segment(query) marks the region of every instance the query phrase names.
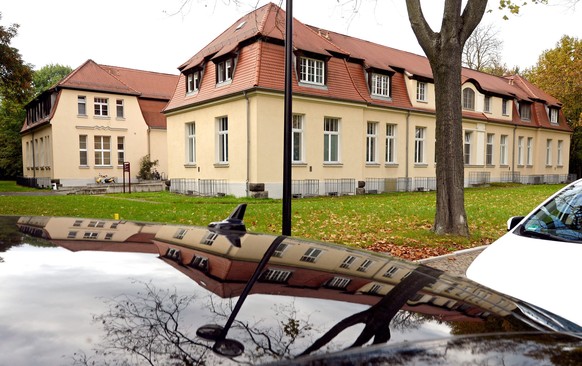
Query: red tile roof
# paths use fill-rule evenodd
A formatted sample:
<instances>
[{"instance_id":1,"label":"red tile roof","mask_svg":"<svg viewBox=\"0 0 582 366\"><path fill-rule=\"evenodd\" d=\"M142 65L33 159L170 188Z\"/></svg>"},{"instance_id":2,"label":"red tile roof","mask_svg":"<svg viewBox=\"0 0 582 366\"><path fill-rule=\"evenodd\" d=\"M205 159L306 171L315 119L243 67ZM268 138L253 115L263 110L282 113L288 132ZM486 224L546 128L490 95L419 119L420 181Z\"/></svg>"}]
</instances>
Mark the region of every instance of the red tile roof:
<instances>
[{"instance_id":1,"label":"red tile roof","mask_svg":"<svg viewBox=\"0 0 582 366\"><path fill-rule=\"evenodd\" d=\"M294 19L293 26L293 45L295 50L319 54L329 59L326 64L328 76L325 87L311 87L297 81L296 72L292 73L293 93L397 108L414 109L408 95L404 75L421 80L433 80L432 70L426 57L388 47L334 32L306 25ZM285 12L274 4L270 3L242 17L208 45L178 68L183 72L196 67L204 69L199 92L186 96L184 75L181 76L175 93L165 110L172 111L252 89L284 91L284 42ZM462 82L472 82L482 93L510 99L544 102L551 106L561 106L559 101L520 77L500 77L469 69L462 68ZM365 70L369 68L378 69L393 73L392 80L391 100L372 98L368 89ZM211 60L227 54L237 54L238 58L231 84L217 86L215 80L215 65ZM487 114L464 112L464 117L491 120ZM521 124L519 117L515 112L512 123ZM559 128L569 129L561 117ZM506 123L506 119L496 121ZM553 128L557 125L547 126Z\"/></svg>"}]
</instances>

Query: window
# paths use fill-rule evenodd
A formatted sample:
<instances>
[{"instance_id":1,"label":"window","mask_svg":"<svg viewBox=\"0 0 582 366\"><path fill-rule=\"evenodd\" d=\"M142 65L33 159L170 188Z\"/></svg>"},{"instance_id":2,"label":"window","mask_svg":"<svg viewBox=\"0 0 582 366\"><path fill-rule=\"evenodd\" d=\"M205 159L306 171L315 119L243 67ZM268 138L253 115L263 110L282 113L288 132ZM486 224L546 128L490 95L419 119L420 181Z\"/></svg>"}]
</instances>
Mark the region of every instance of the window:
<instances>
[{"instance_id":1,"label":"window","mask_svg":"<svg viewBox=\"0 0 582 366\"><path fill-rule=\"evenodd\" d=\"M351 281L350 279L341 277L335 277L330 280L329 281L326 286L329 287L339 289L345 289Z\"/></svg>"},{"instance_id":2,"label":"window","mask_svg":"<svg viewBox=\"0 0 582 366\"><path fill-rule=\"evenodd\" d=\"M288 280L291 275L291 271L287 271L274 269L267 269L260 277L260 281L271 282L284 283Z\"/></svg>"},{"instance_id":3,"label":"window","mask_svg":"<svg viewBox=\"0 0 582 366\"><path fill-rule=\"evenodd\" d=\"M373 294L378 294L382 288L382 286L377 284L374 284L370 289L368 292L368 293Z\"/></svg>"},{"instance_id":4,"label":"window","mask_svg":"<svg viewBox=\"0 0 582 366\"><path fill-rule=\"evenodd\" d=\"M340 266L340 268L349 269L352 263L355 261L356 257L349 255L344 259L344 260Z\"/></svg>"},{"instance_id":5,"label":"window","mask_svg":"<svg viewBox=\"0 0 582 366\"><path fill-rule=\"evenodd\" d=\"M111 153L110 136L94 136L94 146L95 166L107 166L111 165Z\"/></svg>"},{"instance_id":6,"label":"window","mask_svg":"<svg viewBox=\"0 0 582 366\"><path fill-rule=\"evenodd\" d=\"M217 83L221 83L226 82L232 80L234 63L234 58L230 58L220 62L216 65L217 75Z\"/></svg>"},{"instance_id":7,"label":"window","mask_svg":"<svg viewBox=\"0 0 582 366\"><path fill-rule=\"evenodd\" d=\"M390 77L387 75L372 73L371 80L371 94L373 95L385 97L390 97Z\"/></svg>"},{"instance_id":8,"label":"window","mask_svg":"<svg viewBox=\"0 0 582 366\"><path fill-rule=\"evenodd\" d=\"M463 109L470 110L474 110L475 108L475 92L470 88L464 88L462 94L462 105Z\"/></svg>"},{"instance_id":9,"label":"window","mask_svg":"<svg viewBox=\"0 0 582 366\"><path fill-rule=\"evenodd\" d=\"M415 127L415 140L414 163L420 164L425 162L425 140L426 128L422 127Z\"/></svg>"},{"instance_id":10,"label":"window","mask_svg":"<svg viewBox=\"0 0 582 366\"><path fill-rule=\"evenodd\" d=\"M558 140L557 145L557 164L558 166L562 166L563 164L563 140Z\"/></svg>"},{"instance_id":11,"label":"window","mask_svg":"<svg viewBox=\"0 0 582 366\"><path fill-rule=\"evenodd\" d=\"M300 78L300 82L310 83L311 84L324 85L324 63L323 61L311 58L301 57L300 60L300 69L299 74Z\"/></svg>"},{"instance_id":12,"label":"window","mask_svg":"<svg viewBox=\"0 0 582 366\"><path fill-rule=\"evenodd\" d=\"M546 144L546 165L551 166L552 164L552 148L553 146L552 139L547 139Z\"/></svg>"},{"instance_id":13,"label":"window","mask_svg":"<svg viewBox=\"0 0 582 366\"><path fill-rule=\"evenodd\" d=\"M185 236L188 230L186 229L180 228L179 227L173 236L173 238L178 239L183 239Z\"/></svg>"},{"instance_id":14,"label":"window","mask_svg":"<svg viewBox=\"0 0 582 366\"><path fill-rule=\"evenodd\" d=\"M124 100L122 99L117 99L116 102L116 116L121 119L125 117L124 114Z\"/></svg>"},{"instance_id":15,"label":"window","mask_svg":"<svg viewBox=\"0 0 582 366\"><path fill-rule=\"evenodd\" d=\"M378 123L374 122L367 122L366 149L366 163L376 163L377 161L376 154L377 156L377 142L376 144L377 138L377 127Z\"/></svg>"},{"instance_id":16,"label":"window","mask_svg":"<svg viewBox=\"0 0 582 366\"><path fill-rule=\"evenodd\" d=\"M280 243L277 247L272 256L275 257L281 258L282 257L285 250L287 249L288 245L289 244L284 243Z\"/></svg>"},{"instance_id":17,"label":"window","mask_svg":"<svg viewBox=\"0 0 582 366\"><path fill-rule=\"evenodd\" d=\"M502 104L502 115L505 116L509 116L509 100L505 99L503 99Z\"/></svg>"},{"instance_id":18,"label":"window","mask_svg":"<svg viewBox=\"0 0 582 366\"><path fill-rule=\"evenodd\" d=\"M76 238L77 232L78 231L69 231L67 237L67 239L72 239Z\"/></svg>"},{"instance_id":19,"label":"window","mask_svg":"<svg viewBox=\"0 0 582 366\"><path fill-rule=\"evenodd\" d=\"M324 120L324 163L339 163L339 118L327 118L327 116Z\"/></svg>"},{"instance_id":20,"label":"window","mask_svg":"<svg viewBox=\"0 0 582 366\"><path fill-rule=\"evenodd\" d=\"M305 253L300 259L300 261L309 262L314 263L316 260L322 252L322 250L315 248L309 248Z\"/></svg>"},{"instance_id":21,"label":"window","mask_svg":"<svg viewBox=\"0 0 582 366\"><path fill-rule=\"evenodd\" d=\"M292 161L296 163L303 161L303 122L304 116L295 114L292 117Z\"/></svg>"},{"instance_id":22,"label":"window","mask_svg":"<svg viewBox=\"0 0 582 366\"><path fill-rule=\"evenodd\" d=\"M528 121L530 120L531 116L531 104L526 102L520 102L519 105L520 112L520 116L521 120Z\"/></svg>"},{"instance_id":23,"label":"window","mask_svg":"<svg viewBox=\"0 0 582 366\"><path fill-rule=\"evenodd\" d=\"M83 238L84 239L89 239L93 240L97 239L98 235L98 233L96 232L85 232Z\"/></svg>"},{"instance_id":24,"label":"window","mask_svg":"<svg viewBox=\"0 0 582 366\"><path fill-rule=\"evenodd\" d=\"M195 256L193 258L189 264L189 266L200 270L205 271L208 269L208 258L200 256Z\"/></svg>"},{"instance_id":25,"label":"window","mask_svg":"<svg viewBox=\"0 0 582 366\"><path fill-rule=\"evenodd\" d=\"M112 239L114 235L114 233L109 232L108 234L107 232L104 238L106 240L112 240Z\"/></svg>"},{"instance_id":26,"label":"window","mask_svg":"<svg viewBox=\"0 0 582 366\"><path fill-rule=\"evenodd\" d=\"M125 160L125 151L124 147L125 147L124 141L124 137L122 136L118 136L117 139L117 164L119 165L123 165Z\"/></svg>"},{"instance_id":27,"label":"window","mask_svg":"<svg viewBox=\"0 0 582 366\"><path fill-rule=\"evenodd\" d=\"M218 131L218 141L217 145L218 151L217 156L219 164L224 164L228 163L228 121L228 117L221 117L217 119Z\"/></svg>"},{"instance_id":28,"label":"window","mask_svg":"<svg viewBox=\"0 0 582 366\"><path fill-rule=\"evenodd\" d=\"M208 231L205 236L201 238L200 244L206 245L210 246L213 245L216 240L219 236L219 234L214 232Z\"/></svg>"},{"instance_id":29,"label":"window","mask_svg":"<svg viewBox=\"0 0 582 366\"><path fill-rule=\"evenodd\" d=\"M88 225L88 227L90 227L95 228L95 227L99 228L103 228L105 226L105 222L101 221L90 221Z\"/></svg>"},{"instance_id":30,"label":"window","mask_svg":"<svg viewBox=\"0 0 582 366\"><path fill-rule=\"evenodd\" d=\"M80 165L82 166L86 166L88 165L88 161L87 140L87 135L80 135L79 138L79 151Z\"/></svg>"},{"instance_id":31,"label":"window","mask_svg":"<svg viewBox=\"0 0 582 366\"><path fill-rule=\"evenodd\" d=\"M468 166L471 162L471 148L472 132L465 131L464 136L464 164Z\"/></svg>"},{"instance_id":32,"label":"window","mask_svg":"<svg viewBox=\"0 0 582 366\"><path fill-rule=\"evenodd\" d=\"M80 227L82 225L83 221L84 220L76 220L73 225L75 227Z\"/></svg>"},{"instance_id":33,"label":"window","mask_svg":"<svg viewBox=\"0 0 582 366\"><path fill-rule=\"evenodd\" d=\"M366 272L367 270L373 262L372 260L367 259L358 267L357 271L362 272Z\"/></svg>"},{"instance_id":34,"label":"window","mask_svg":"<svg viewBox=\"0 0 582 366\"><path fill-rule=\"evenodd\" d=\"M524 165L524 138L523 136L519 136L518 139L518 165Z\"/></svg>"},{"instance_id":35,"label":"window","mask_svg":"<svg viewBox=\"0 0 582 366\"><path fill-rule=\"evenodd\" d=\"M386 163L396 163L396 125L392 124L386 124L386 154L385 159Z\"/></svg>"},{"instance_id":36,"label":"window","mask_svg":"<svg viewBox=\"0 0 582 366\"><path fill-rule=\"evenodd\" d=\"M486 113L490 113L491 111L491 97L489 96L484 96L484 112Z\"/></svg>"},{"instance_id":37,"label":"window","mask_svg":"<svg viewBox=\"0 0 582 366\"><path fill-rule=\"evenodd\" d=\"M532 137L528 137L527 140L527 165L531 166L532 164L533 166L533 139Z\"/></svg>"},{"instance_id":38,"label":"window","mask_svg":"<svg viewBox=\"0 0 582 366\"><path fill-rule=\"evenodd\" d=\"M500 165L507 165L508 163L508 136L506 135L501 135L500 138Z\"/></svg>"},{"instance_id":39,"label":"window","mask_svg":"<svg viewBox=\"0 0 582 366\"><path fill-rule=\"evenodd\" d=\"M393 266L392 266L384 273L383 277L391 278L397 273L399 269L397 267Z\"/></svg>"},{"instance_id":40,"label":"window","mask_svg":"<svg viewBox=\"0 0 582 366\"><path fill-rule=\"evenodd\" d=\"M78 115L86 116L86 97L84 96L78 96Z\"/></svg>"},{"instance_id":41,"label":"window","mask_svg":"<svg viewBox=\"0 0 582 366\"><path fill-rule=\"evenodd\" d=\"M106 98L96 98L98 97L94 98L94 112L95 116L108 116L108 99Z\"/></svg>"},{"instance_id":42,"label":"window","mask_svg":"<svg viewBox=\"0 0 582 366\"><path fill-rule=\"evenodd\" d=\"M196 131L196 127L194 122L186 124L186 164L196 164L196 137L195 135Z\"/></svg>"},{"instance_id":43,"label":"window","mask_svg":"<svg viewBox=\"0 0 582 366\"><path fill-rule=\"evenodd\" d=\"M187 74L186 79L186 89L187 93L192 93L198 91L200 87L201 76L201 72L199 70Z\"/></svg>"},{"instance_id":44,"label":"window","mask_svg":"<svg viewBox=\"0 0 582 366\"><path fill-rule=\"evenodd\" d=\"M486 156L486 165L493 165L493 148L494 138L494 134L488 133L490 134L487 134Z\"/></svg>"},{"instance_id":45,"label":"window","mask_svg":"<svg viewBox=\"0 0 582 366\"><path fill-rule=\"evenodd\" d=\"M416 97L417 101L424 102L428 101L427 94L427 83L425 82L417 81L416 93Z\"/></svg>"},{"instance_id":46,"label":"window","mask_svg":"<svg viewBox=\"0 0 582 366\"><path fill-rule=\"evenodd\" d=\"M558 122L558 118L559 110L555 108L549 108L549 118L551 123L557 124Z\"/></svg>"}]
</instances>

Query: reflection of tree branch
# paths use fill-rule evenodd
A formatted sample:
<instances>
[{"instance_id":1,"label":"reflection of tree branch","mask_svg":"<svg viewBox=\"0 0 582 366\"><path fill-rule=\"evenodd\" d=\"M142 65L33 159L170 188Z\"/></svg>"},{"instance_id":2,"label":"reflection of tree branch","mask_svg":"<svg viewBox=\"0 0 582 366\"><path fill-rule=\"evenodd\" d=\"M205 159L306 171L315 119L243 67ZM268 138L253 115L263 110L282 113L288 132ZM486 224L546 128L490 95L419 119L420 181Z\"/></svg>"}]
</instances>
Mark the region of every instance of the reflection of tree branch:
<instances>
[{"instance_id":1,"label":"reflection of tree branch","mask_svg":"<svg viewBox=\"0 0 582 366\"><path fill-rule=\"evenodd\" d=\"M263 326L260 324L260 320L252 324L248 322L240 320L234 320L232 329L238 329L248 336L249 341L255 346L253 353L248 355L253 361L257 361L266 356L279 360L291 358L292 348L296 345L297 341L305 337L304 334L312 330L313 326L310 321L310 317L299 314L293 302L291 303L277 306L274 313L279 315L282 320L277 320L281 327ZM233 303L219 305L210 300L209 306L212 312L218 316L225 319L229 317Z\"/></svg>"},{"instance_id":2,"label":"reflection of tree branch","mask_svg":"<svg viewBox=\"0 0 582 366\"><path fill-rule=\"evenodd\" d=\"M389 325L391 320L406 302L421 289L427 285L435 282L438 276L444 272L429 267L419 266L398 284L377 303L368 309L359 313L353 315L341 321L304 351L301 355L309 354L319 349L328 343L344 330L358 323L365 323L364 329L351 347L356 347L361 346L374 337L373 345L386 342L390 339L390 332Z\"/></svg>"},{"instance_id":3,"label":"reflection of tree branch","mask_svg":"<svg viewBox=\"0 0 582 366\"><path fill-rule=\"evenodd\" d=\"M123 359L127 355L140 364L160 365L167 364L194 365L204 363L204 356L210 348L207 344L196 342L180 329L181 316L182 312L187 309L194 297L178 296L175 291L159 290L145 282L145 293L138 292L135 296L125 295L106 301L109 305L109 311L93 317L94 321L102 324L106 334L104 342L94 349L95 354L103 365L120 365L127 364L128 360ZM94 361L84 354L74 356L75 365L95 365Z\"/></svg>"}]
</instances>

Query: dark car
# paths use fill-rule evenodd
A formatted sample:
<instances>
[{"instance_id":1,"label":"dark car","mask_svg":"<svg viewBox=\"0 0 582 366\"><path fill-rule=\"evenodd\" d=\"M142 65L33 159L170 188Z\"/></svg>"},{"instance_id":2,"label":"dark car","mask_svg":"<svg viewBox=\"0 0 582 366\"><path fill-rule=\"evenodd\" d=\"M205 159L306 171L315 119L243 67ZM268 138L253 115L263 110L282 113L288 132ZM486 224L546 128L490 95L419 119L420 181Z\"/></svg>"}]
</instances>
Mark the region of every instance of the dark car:
<instances>
[{"instance_id":1,"label":"dark car","mask_svg":"<svg viewBox=\"0 0 582 366\"><path fill-rule=\"evenodd\" d=\"M529 304L501 294L476 283L424 265L349 247L289 237L247 233L243 225L244 205L224 221L198 227L113 220L47 217L4 217L0 219L0 365L195 365L276 363L306 365L394 364L399 365L571 365L582 364L582 331L579 326Z\"/></svg>"}]
</instances>

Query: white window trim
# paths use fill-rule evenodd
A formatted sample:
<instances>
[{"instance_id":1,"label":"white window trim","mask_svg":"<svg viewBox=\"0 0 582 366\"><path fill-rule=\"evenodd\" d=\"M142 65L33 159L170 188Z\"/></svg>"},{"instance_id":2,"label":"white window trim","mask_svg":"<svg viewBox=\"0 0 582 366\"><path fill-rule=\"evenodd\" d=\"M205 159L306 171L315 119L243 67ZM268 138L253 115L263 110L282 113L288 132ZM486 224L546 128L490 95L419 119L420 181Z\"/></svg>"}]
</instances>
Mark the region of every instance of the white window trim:
<instances>
[{"instance_id":1,"label":"white window trim","mask_svg":"<svg viewBox=\"0 0 582 366\"><path fill-rule=\"evenodd\" d=\"M426 133L427 127L415 127L415 135L414 158L414 164L425 164L426 162L425 156L426 144Z\"/></svg>"},{"instance_id":2,"label":"white window trim","mask_svg":"<svg viewBox=\"0 0 582 366\"><path fill-rule=\"evenodd\" d=\"M426 82L418 81L417 80L416 93L416 100L419 102L427 102L428 100L428 86Z\"/></svg>"},{"instance_id":3,"label":"white window trim","mask_svg":"<svg viewBox=\"0 0 582 366\"><path fill-rule=\"evenodd\" d=\"M341 121L339 118L331 117L324 117L324 163L331 164L336 164L341 162L341 137L340 133L341 129ZM337 143L337 151L335 151L336 159L333 159L333 146L332 142L335 136ZM333 123L337 129L333 130L326 130L327 126ZM325 146L327 142L327 150Z\"/></svg>"},{"instance_id":4,"label":"white window trim","mask_svg":"<svg viewBox=\"0 0 582 366\"><path fill-rule=\"evenodd\" d=\"M385 160L387 164L393 164L397 163L397 151L396 147L397 137L396 138L397 124L386 124L386 149Z\"/></svg>"},{"instance_id":5,"label":"white window trim","mask_svg":"<svg viewBox=\"0 0 582 366\"><path fill-rule=\"evenodd\" d=\"M293 114L292 119L292 150L291 154L293 163L302 163L305 161L304 156L304 122L305 116L301 114ZM297 152L299 156L297 158L295 153L296 151L296 144L300 145Z\"/></svg>"},{"instance_id":6,"label":"white window trim","mask_svg":"<svg viewBox=\"0 0 582 366\"><path fill-rule=\"evenodd\" d=\"M228 118L227 116L223 116L216 119L217 129L216 158L217 164L222 165L227 165L229 162L229 148L228 144L229 136L228 138L229 131ZM223 122L226 122L226 129L224 129Z\"/></svg>"},{"instance_id":7,"label":"white window trim","mask_svg":"<svg viewBox=\"0 0 582 366\"><path fill-rule=\"evenodd\" d=\"M196 127L195 122L185 123L186 139L185 145L186 143L185 155L186 165L196 165Z\"/></svg>"},{"instance_id":8,"label":"white window trim","mask_svg":"<svg viewBox=\"0 0 582 366\"><path fill-rule=\"evenodd\" d=\"M322 86L325 85L325 73L326 71L325 62L321 60L302 56L300 59L300 70L299 74L300 82L303 83Z\"/></svg>"},{"instance_id":9,"label":"white window trim","mask_svg":"<svg viewBox=\"0 0 582 366\"><path fill-rule=\"evenodd\" d=\"M378 138L377 134L378 128L378 122L367 122L366 129L366 164L377 164L378 162L377 144Z\"/></svg>"},{"instance_id":10,"label":"white window trim","mask_svg":"<svg viewBox=\"0 0 582 366\"><path fill-rule=\"evenodd\" d=\"M377 96L386 98L390 98L390 76L388 75L376 73L372 73L371 82L371 93L373 96Z\"/></svg>"}]
</instances>

